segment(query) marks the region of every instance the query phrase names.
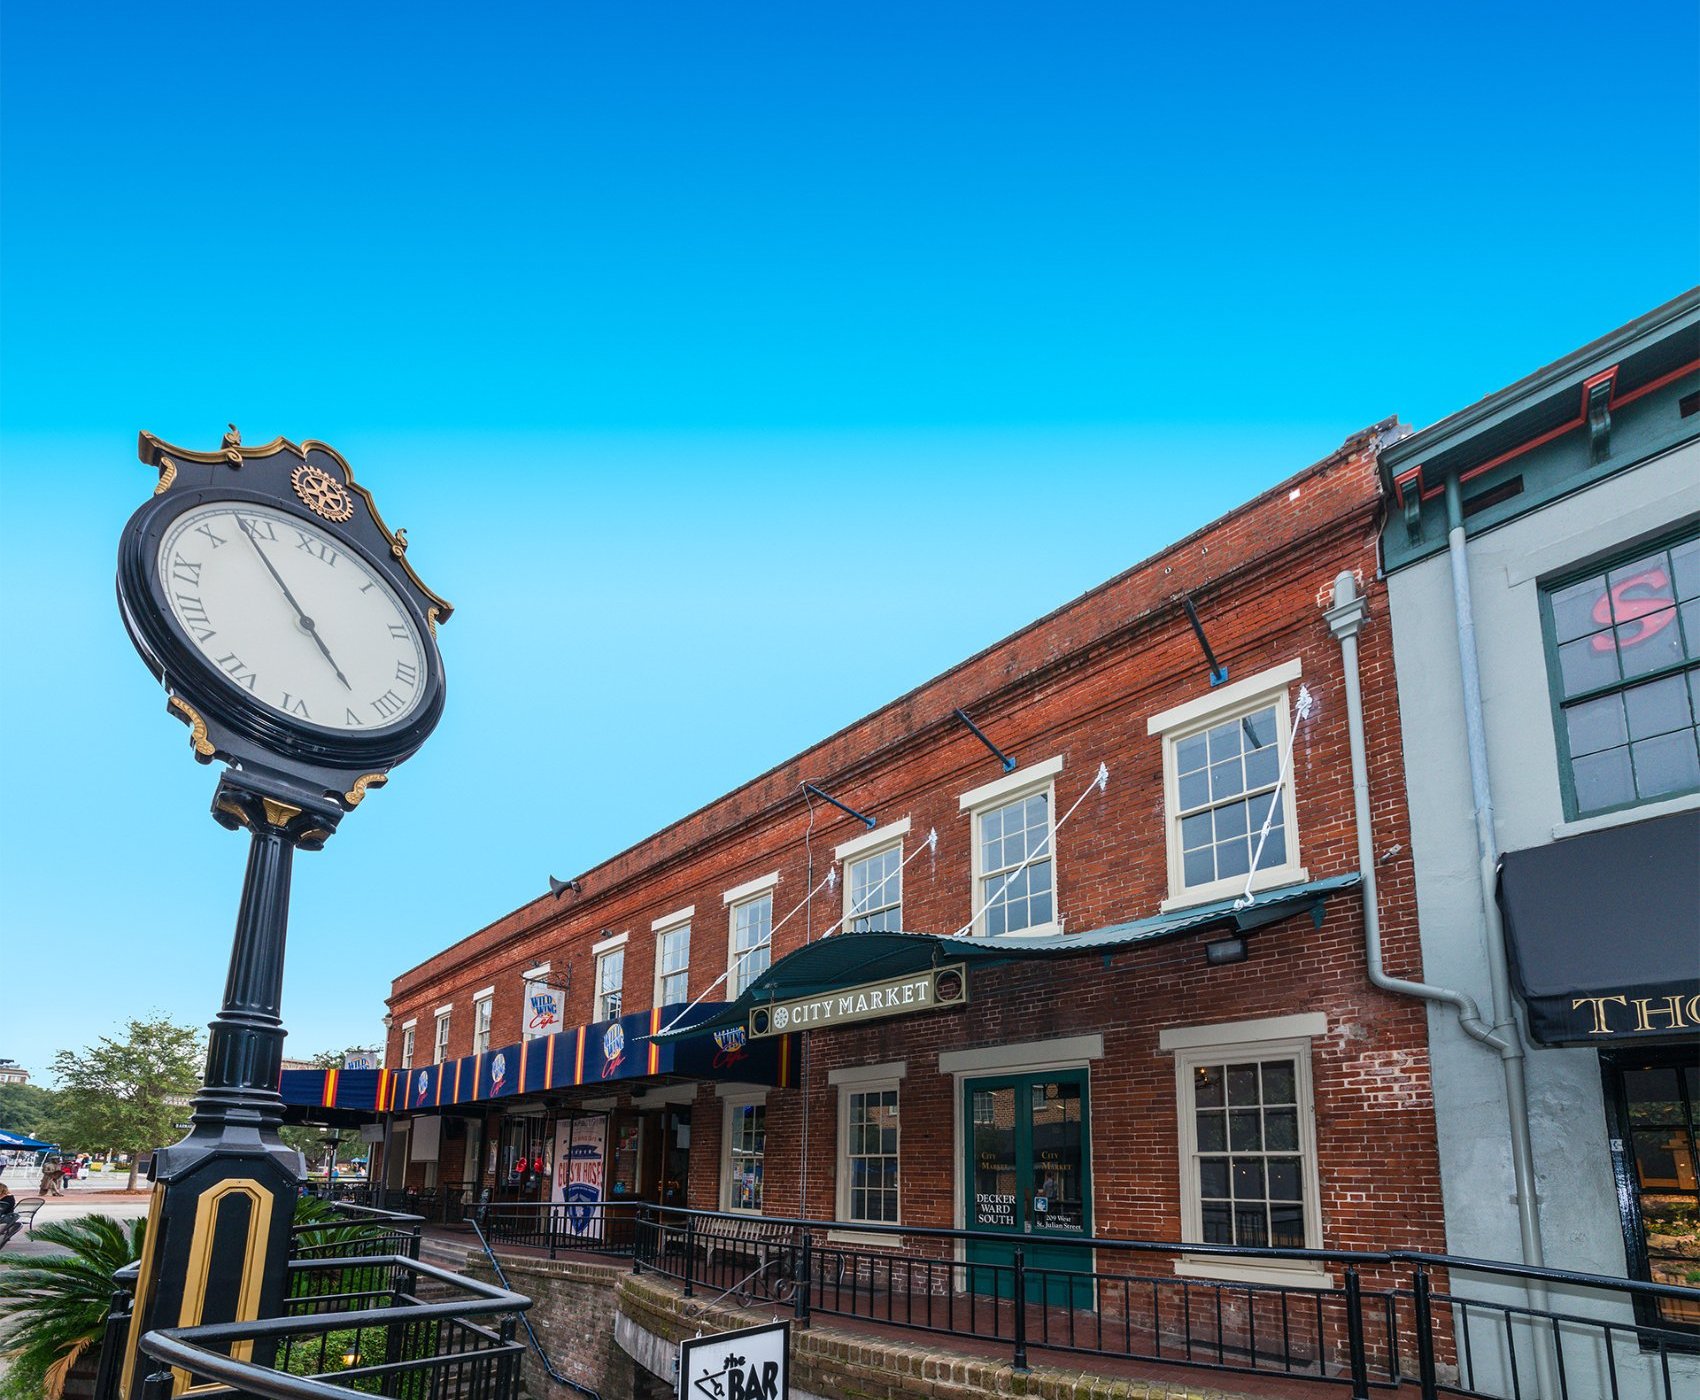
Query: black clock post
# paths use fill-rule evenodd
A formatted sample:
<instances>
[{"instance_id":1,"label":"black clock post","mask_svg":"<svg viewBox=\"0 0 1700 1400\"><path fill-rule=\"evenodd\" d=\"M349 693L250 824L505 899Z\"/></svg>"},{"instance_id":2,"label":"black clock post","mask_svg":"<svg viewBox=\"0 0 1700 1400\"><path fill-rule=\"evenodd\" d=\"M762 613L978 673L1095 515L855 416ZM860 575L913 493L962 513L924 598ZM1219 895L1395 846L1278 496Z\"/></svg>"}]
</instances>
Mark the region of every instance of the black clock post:
<instances>
[{"instance_id":1,"label":"black clock post","mask_svg":"<svg viewBox=\"0 0 1700 1400\"><path fill-rule=\"evenodd\" d=\"M343 818L426 740L442 711L442 669L433 634L451 608L419 580L405 559L406 533L389 531L339 455L320 443L243 446L233 428L218 452L183 451L143 433L140 456L160 472L154 495L128 522L119 548L118 595L127 631L166 691L168 711L188 725L196 759L224 763L212 804L216 821L249 832L249 850L222 1006L210 1027L204 1083L193 1100L188 1137L154 1153L149 1224L119 1392L135 1400L152 1365L137 1349L150 1330L276 1316L284 1311L291 1223L306 1164L281 1138L282 987L294 853L321 848ZM333 684L344 713L338 724L317 700L318 719L301 697ZM383 644L401 650L395 673L413 676L409 687L372 668ZM314 664L323 652L322 674L289 670ZM192 535L206 553L178 544Z\"/></svg>"}]
</instances>

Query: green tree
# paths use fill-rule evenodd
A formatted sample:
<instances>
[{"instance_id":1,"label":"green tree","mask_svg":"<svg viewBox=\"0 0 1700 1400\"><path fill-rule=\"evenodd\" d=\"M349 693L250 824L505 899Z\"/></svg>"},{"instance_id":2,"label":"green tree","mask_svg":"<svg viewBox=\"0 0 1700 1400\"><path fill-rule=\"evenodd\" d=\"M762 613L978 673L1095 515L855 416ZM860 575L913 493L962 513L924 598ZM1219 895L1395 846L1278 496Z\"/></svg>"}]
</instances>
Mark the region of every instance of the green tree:
<instances>
[{"instance_id":1,"label":"green tree","mask_svg":"<svg viewBox=\"0 0 1700 1400\"><path fill-rule=\"evenodd\" d=\"M147 1020L131 1019L123 1039L103 1038L80 1052L60 1050L54 1058L54 1071L61 1085L55 1121L63 1147L108 1148L130 1153L131 1166L128 1189L136 1189L139 1155L178 1139L178 1126L187 1119L190 1099L200 1084L203 1050L199 1034L158 1014Z\"/></svg>"},{"instance_id":2,"label":"green tree","mask_svg":"<svg viewBox=\"0 0 1700 1400\"><path fill-rule=\"evenodd\" d=\"M39 1128L50 1120L56 1108L56 1095L52 1091L36 1084L0 1084L0 1128L40 1138Z\"/></svg>"}]
</instances>

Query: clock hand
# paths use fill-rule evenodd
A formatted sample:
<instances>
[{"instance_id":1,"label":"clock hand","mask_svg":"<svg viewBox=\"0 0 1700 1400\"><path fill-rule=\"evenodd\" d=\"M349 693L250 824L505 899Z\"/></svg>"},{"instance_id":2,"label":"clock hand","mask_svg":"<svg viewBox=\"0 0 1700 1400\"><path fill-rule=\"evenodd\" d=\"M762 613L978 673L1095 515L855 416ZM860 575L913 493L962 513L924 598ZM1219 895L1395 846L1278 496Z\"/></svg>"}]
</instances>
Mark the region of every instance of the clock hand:
<instances>
[{"instance_id":1,"label":"clock hand","mask_svg":"<svg viewBox=\"0 0 1700 1400\"><path fill-rule=\"evenodd\" d=\"M351 691L351 687L316 628L314 621L308 617L272 562L261 547L250 525L238 514L237 519L239 528L249 541L295 613L302 628L310 636L345 688Z\"/></svg>"}]
</instances>

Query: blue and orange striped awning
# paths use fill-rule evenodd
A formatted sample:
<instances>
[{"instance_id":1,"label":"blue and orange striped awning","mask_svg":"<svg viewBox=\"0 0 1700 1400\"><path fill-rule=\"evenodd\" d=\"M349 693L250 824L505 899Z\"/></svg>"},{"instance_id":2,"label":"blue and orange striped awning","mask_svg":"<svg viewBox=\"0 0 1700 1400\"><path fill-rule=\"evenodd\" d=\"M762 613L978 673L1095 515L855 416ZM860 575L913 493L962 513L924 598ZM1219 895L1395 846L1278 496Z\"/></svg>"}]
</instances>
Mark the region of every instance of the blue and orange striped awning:
<instances>
[{"instance_id":1,"label":"blue and orange striped awning","mask_svg":"<svg viewBox=\"0 0 1700 1400\"><path fill-rule=\"evenodd\" d=\"M285 1070L279 1087L286 1106L331 1108L372 1114L423 1111L576 1086L667 1075L788 1087L794 1080L792 1036L749 1040L742 1028L723 1029L677 1040L656 1040L654 1034L688 1008L682 1003L633 1013L614 1020L583 1025L483 1053L405 1070ZM690 1009L693 1019L707 1019L722 1009L722 1003L704 1003Z\"/></svg>"}]
</instances>

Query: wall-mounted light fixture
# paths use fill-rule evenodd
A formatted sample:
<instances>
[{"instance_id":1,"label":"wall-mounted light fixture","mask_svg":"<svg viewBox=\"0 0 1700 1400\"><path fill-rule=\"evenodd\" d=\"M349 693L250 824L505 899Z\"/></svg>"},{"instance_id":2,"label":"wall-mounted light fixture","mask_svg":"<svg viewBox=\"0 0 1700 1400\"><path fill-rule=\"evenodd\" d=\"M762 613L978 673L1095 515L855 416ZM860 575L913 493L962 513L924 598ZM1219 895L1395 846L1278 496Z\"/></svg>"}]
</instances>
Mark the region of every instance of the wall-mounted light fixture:
<instances>
[{"instance_id":1,"label":"wall-mounted light fixture","mask_svg":"<svg viewBox=\"0 0 1700 1400\"><path fill-rule=\"evenodd\" d=\"M1248 946L1244 937L1229 937L1205 943L1204 948L1207 964L1211 966L1219 966L1235 964L1246 961L1248 956Z\"/></svg>"}]
</instances>

